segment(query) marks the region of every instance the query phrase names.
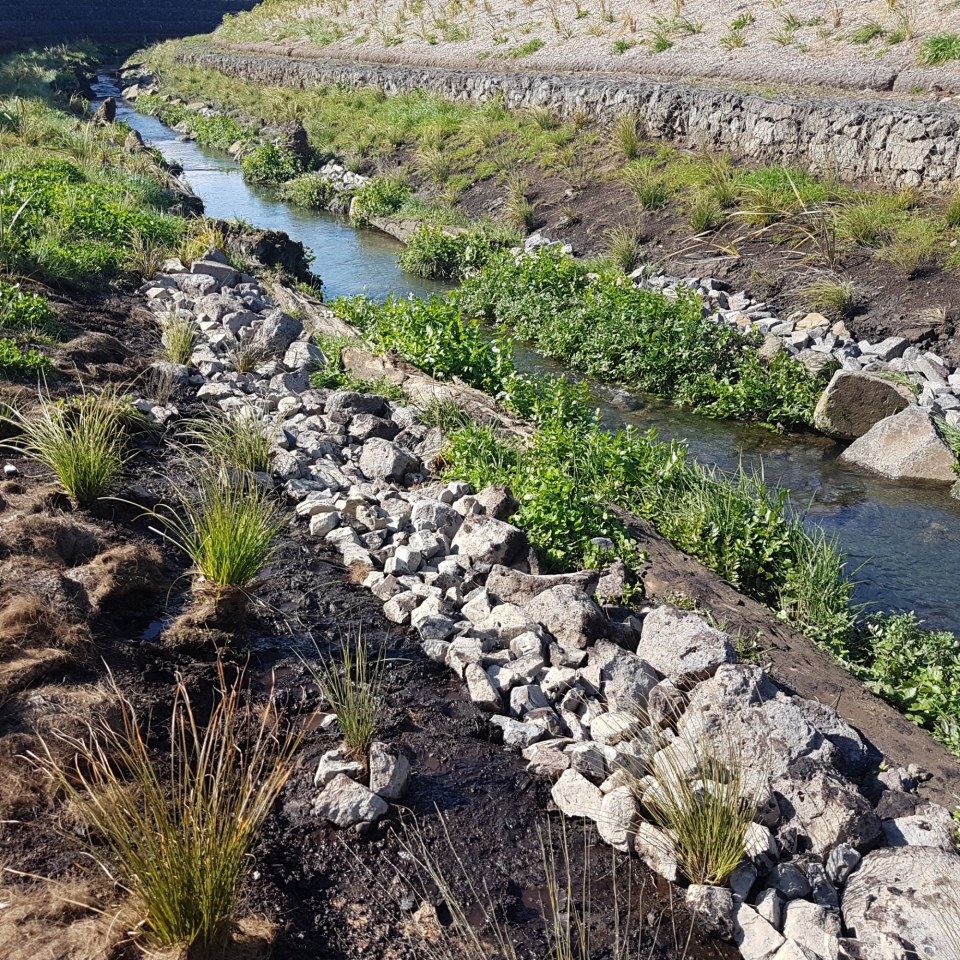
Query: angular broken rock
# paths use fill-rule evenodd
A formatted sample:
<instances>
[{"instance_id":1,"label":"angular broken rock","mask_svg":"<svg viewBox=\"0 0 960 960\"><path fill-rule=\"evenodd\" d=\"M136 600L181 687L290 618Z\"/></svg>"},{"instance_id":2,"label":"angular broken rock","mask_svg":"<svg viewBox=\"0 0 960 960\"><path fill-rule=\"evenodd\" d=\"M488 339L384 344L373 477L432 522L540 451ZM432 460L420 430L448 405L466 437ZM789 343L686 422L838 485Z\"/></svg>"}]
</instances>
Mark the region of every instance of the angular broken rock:
<instances>
[{"instance_id":1,"label":"angular broken rock","mask_svg":"<svg viewBox=\"0 0 960 960\"><path fill-rule=\"evenodd\" d=\"M468 556L476 562L507 565L528 552L529 546L526 535L516 527L491 517L480 515L466 516L452 541L452 553Z\"/></svg>"},{"instance_id":2,"label":"angular broken rock","mask_svg":"<svg viewBox=\"0 0 960 960\"><path fill-rule=\"evenodd\" d=\"M957 885L960 874L960 855L946 851L916 846L876 850L866 855L849 879L841 903L844 924L851 935L859 939L864 955L872 960L914 960L918 955L936 960L956 957L957 938L954 932L957 915Z\"/></svg>"},{"instance_id":3,"label":"angular broken rock","mask_svg":"<svg viewBox=\"0 0 960 960\"><path fill-rule=\"evenodd\" d=\"M353 779L358 779L363 775L364 769L362 764L357 761L342 748L336 748L325 753L320 760L314 778L314 785L320 787L326 786L336 775L343 774Z\"/></svg>"},{"instance_id":4,"label":"angular broken rock","mask_svg":"<svg viewBox=\"0 0 960 960\"><path fill-rule=\"evenodd\" d=\"M602 692L611 709L636 712L646 706L650 691L657 685L659 678L653 667L643 659L607 640L600 639L590 651L588 664L599 668Z\"/></svg>"},{"instance_id":5,"label":"angular broken rock","mask_svg":"<svg viewBox=\"0 0 960 960\"><path fill-rule=\"evenodd\" d=\"M781 810L787 823L798 827L811 853L823 860L838 843L847 843L860 850L870 848L882 835L881 823L868 801L852 786L832 773L828 767L809 761L800 761L788 776L773 783Z\"/></svg>"},{"instance_id":6,"label":"angular broken rock","mask_svg":"<svg viewBox=\"0 0 960 960\"><path fill-rule=\"evenodd\" d=\"M359 466L364 476L371 480L392 480L398 482L402 480L405 474L414 472L420 468L420 459L391 441L379 438L372 438L363 444L360 455Z\"/></svg>"},{"instance_id":7,"label":"angular broken rock","mask_svg":"<svg viewBox=\"0 0 960 960\"><path fill-rule=\"evenodd\" d=\"M597 786L571 768L563 772L551 790L551 796L559 811L569 817L585 818L598 821L601 814L603 795Z\"/></svg>"},{"instance_id":8,"label":"angular broken rock","mask_svg":"<svg viewBox=\"0 0 960 960\"><path fill-rule=\"evenodd\" d=\"M809 950L812 954L825 960L837 960L839 952L839 939L841 932L841 924L839 914L817 904L802 900L796 900L786 904L783 932L784 936Z\"/></svg>"},{"instance_id":9,"label":"angular broken rock","mask_svg":"<svg viewBox=\"0 0 960 960\"><path fill-rule=\"evenodd\" d=\"M563 583L546 591L524 605L523 610L531 620L542 624L564 649L585 650L590 644L604 636L607 625L606 617L591 597L579 588Z\"/></svg>"},{"instance_id":10,"label":"angular broken rock","mask_svg":"<svg viewBox=\"0 0 960 960\"><path fill-rule=\"evenodd\" d=\"M274 310L264 316L261 325L256 331L252 339L253 345L269 355L283 355L303 331L303 325L301 321L280 310Z\"/></svg>"},{"instance_id":11,"label":"angular broken rock","mask_svg":"<svg viewBox=\"0 0 960 960\"><path fill-rule=\"evenodd\" d=\"M600 574L594 570L587 570L569 574L541 575L528 574L496 563L492 568L486 582L486 589L502 603L525 604L555 586L567 585L576 587L591 595L596 588Z\"/></svg>"},{"instance_id":12,"label":"angular broken rock","mask_svg":"<svg viewBox=\"0 0 960 960\"><path fill-rule=\"evenodd\" d=\"M633 793L629 787L623 786L614 789L603 795L597 826L600 837L608 844L622 853L629 853L632 835L635 827L639 820L637 803Z\"/></svg>"},{"instance_id":13,"label":"angular broken rock","mask_svg":"<svg viewBox=\"0 0 960 960\"><path fill-rule=\"evenodd\" d=\"M411 772L409 760L398 746L385 744L375 740L370 746L369 759L369 787L372 792L389 801L399 801L406 794Z\"/></svg>"},{"instance_id":14,"label":"angular broken rock","mask_svg":"<svg viewBox=\"0 0 960 960\"><path fill-rule=\"evenodd\" d=\"M785 943L784 937L750 905L742 902L735 902L733 914L733 935L734 942L740 950L743 960L769 960Z\"/></svg>"},{"instance_id":15,"label":"angular broken rock","mask_svg":"<svg viewBox=\"0 0 960 960\"><path fill-rule=\"evenodd\" d=\"M325 818L342 829L364 822L372 822L385 814L389 808L385 801L366 787L343 774L337 774L325 787L314 801L311 810L312 814Z\"/></svg>"},{"instance_id":16,"label":"angular broken rock","mask_svg":"<svg viewBox=\"0 0 960 960\"><path fill-rule=\"evenodd\" d=\"M636 826L632 839L634 852L644 861L649 868L671 883L676 882L680 873L675 850L675 844L671 835L653 824L641 821Z\"/></svg>"},{"instance_id":17,"label":"angular broken rock","mask_svg":"<svg viewBox=\"0 0 960 960\"><path fill-rule=\"evenodd\" d=\"M484 514L499 520L507 520L514 515L519 508L519 504L506 487L498 485L493 485L482 490L476 494L476 501Z\"/></svg>"},{"instance_id":18,"label":"angular broken rock","mask_svg":"<svg viewBox=\"0 0 960 960\"><path fill-rule=\"evenodd\" d=\"M471 701L482 710L495 713L501 712L503 708L502 699L500 693L494 686L486 671L477 663L468 663L465 667L464 676Z\"/></svg>"},{"instance_id":19,"label":"angular broken rock","mask_svg":"<svg viewBox=\"0 0 960 960\"><path fill-rule=\"evenodd\" d=\"M686 889L685 900L688 907L695 916L697 924L708 933L722 940L733 940L733 919L734 903L731 891L723 887L703 884L692 884Z\"/></svg>"},{"instance_id":20,"label":"angular broken rock","mask_svg":"<svg viewBox=\"0 0 960 960\"><path fill-rule=\"evenodd\" d=\"M687 686L711 676L721 665L735 662L736 654L728 636L712 627L698 613L680 611L669 605L661 605L645 616L637 655L679 686Z\"/></svg>"}]
</instances>

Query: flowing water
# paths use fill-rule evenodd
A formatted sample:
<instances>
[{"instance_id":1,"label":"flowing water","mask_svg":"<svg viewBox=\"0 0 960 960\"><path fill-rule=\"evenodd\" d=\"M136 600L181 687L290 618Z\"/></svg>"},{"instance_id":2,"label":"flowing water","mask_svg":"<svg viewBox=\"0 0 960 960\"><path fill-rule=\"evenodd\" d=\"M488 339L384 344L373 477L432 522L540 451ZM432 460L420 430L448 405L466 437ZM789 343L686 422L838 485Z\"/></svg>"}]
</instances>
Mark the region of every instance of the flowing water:
<instances>
[{"instance_id":1,"label":"flowing water","mask_svg":"<svg viewBox=\"0 0 960 960\"><path fill-rule=\"evenodd\" d=\"M808 507L808 521L837 536L858 576L857 599L884 609L915 610L929 627L960 631L960 594L955 585L960 557L960 504L945 492L904 487L861 474L837 462L838 445L808 436L782 436L755 426L703 418L643 395L598 386L594 394L608 425L631 424L643 429L655 427L663 438L684 440L696 459L728 469L762 469L768 482L790 489L795 505ZM304 244L315 257L313 268L322 278L327 296L362 293L381 300L391 293L423 296L444 291L448 286L407 276L395 263L401 244L376 231L357 230L332 215L303 210L277 201L269 192L244 183L239 165L225 154L177 140L176 133L156 119L137 113L121 100L115 81L103 76L94 88L98 97L115 96L118 104L118 117L136 130L169 161L181 163L187 181L203 202L208 216L225 219L239 218L257 227L280 230ZM565 372L530 348L517 347L518 367L533 371Z\"/></svg>"}]
</instances>

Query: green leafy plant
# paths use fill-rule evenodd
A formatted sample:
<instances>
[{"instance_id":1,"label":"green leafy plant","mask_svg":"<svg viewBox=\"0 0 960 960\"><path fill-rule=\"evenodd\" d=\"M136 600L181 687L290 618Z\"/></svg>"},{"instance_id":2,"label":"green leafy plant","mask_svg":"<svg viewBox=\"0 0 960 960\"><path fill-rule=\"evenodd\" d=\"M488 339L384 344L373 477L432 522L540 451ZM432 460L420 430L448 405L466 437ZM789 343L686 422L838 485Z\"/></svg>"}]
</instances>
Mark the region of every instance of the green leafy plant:
<instances>
[{"instance_id":1,"label":"green leafy plant","mask_svg":"<svg viewBox=\"0 0 960 960\"><path fill-rule=\"evenodd\" d=\"M329 179L319 172L308 172L288 181L281 186L279 192L280 198L289 203L309 209L320 210L327 209L336 193Z\"/></svg>"},{"instance_id":2,"label":"green leafy plant","mask_svg":"<svg viewBox=\"0 0 960 960\"><path fill-rule=\"evenodd\" d=\"M0 338L0 375L15 380L22 380L33 379L49 371L52 367L52 362L49 357L35 349L29 349L25 351L19 347L15 340L8 338Z\"/></svg>"},{"instance_id":3,"label":"green leafy plant","mask_svg":"<svg viewBox=\"0 0 960 960\"><path fill-rule=\"evenodd\" d=\"M127 426L130 421L131 405L114 392L106 391L100 393L86 393L78 400L70 402L56 400L41 392L32 411L14 411L13 420L21 435L10 444L53 471L68 494L82 503L89 503L102 495L117 478L126 459Z\"/></svg>"},{"instance_id":4,"label":"green leafy plant","mask_svg":"<svg viewBox=\"0 0 960 960\"><path fill-rule=\"evenodd\" d=\"M59 338L62 334L62 327L57 321L48 301L42 296L25 291L20 284L11 284L0 280L0 327L36 336Z\"/></svg>"},{"instance_id":5,"label":"green leafy plant","mask_svg":"<svg viewBox=\"0 0 960 960\"><path fill-rule=\"evenodd\" d=\"M271 143L266 143L255 148L243 158L241 163L244 179L255 184L278 185L295 178L302 173L302 166L299 160L291 151Z\"/></svg>"},{"instance_id":6,"label":"green leafy plant","mask_svg":"<svg viewBox=\"0 0 960 960\"><path fill-rule=\"evenodd\" d=\"M398 263L405 271L421 277L441 279L459 279L483 267L495 252L519 243L521 238L514 230L482 225L470 230L451 233L438 226L423 225L409 238L407 246L398 258Z\"/></svg>"},{"instance_id":7,"label":"green leafy plant","mask_svg":"<svg viewBox=\"0 0 960 960\"><path fill-rule=\"evenodd\" d=\"M238 906L243 882L250 869L252 848L270 811L292 773L300 735L285 732L269 699L261 710L245 703L239 682L228 687L221 668L219 690L205 725L182 681L177 684L169 730L169 749L160 755L130 701L114 686L112 692L119 710L119 723L95 722L81 738L57 732L58 750L45 741L43 752L30 758L67 796L85 821L96 857L106 846L144 913L143 930L151 946L199 948L208 956L224 949Z\"/></svg>"},{"instance_id":8,"label":"green leafy plant","mask_svg":"<svg viewBox=\"0 0 960 960\"><path fill-rule=\"evenodd\" d=\"M398 212L413 192L405 179L395 176L374 178L358 192L351 208L351 216L355 223L362 226L368 225L371 217L388 217Z\"/></svg>"},{"instance_id":9,"label":"green leafy plant","mask_svg":"<svg viewBox=\"0 0 960 960\"><path fill-rule=\"evenodd\" d=\"M359 636L355 644L346 643L342 646L339 664L331 658L320 657L318 663L304 661L338 721L347 747L352 755L362 762L366 762L382 716L385 681L385 656L383 650L372 661L363 638Z\"/></svg>"}]
</instances>

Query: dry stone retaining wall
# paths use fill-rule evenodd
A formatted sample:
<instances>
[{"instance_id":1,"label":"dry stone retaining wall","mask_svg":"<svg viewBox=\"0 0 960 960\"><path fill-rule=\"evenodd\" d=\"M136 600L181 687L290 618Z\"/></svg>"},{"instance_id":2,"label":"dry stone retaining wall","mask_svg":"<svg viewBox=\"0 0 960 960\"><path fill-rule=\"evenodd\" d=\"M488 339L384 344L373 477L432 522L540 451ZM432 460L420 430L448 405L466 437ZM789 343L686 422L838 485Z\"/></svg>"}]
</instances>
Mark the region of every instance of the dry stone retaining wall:
<instances>
[{"instance_id":1,"label":"dry stone retaining wall","mask_svg":"<svg viewBox=\"0 0 960 960\"><path fill-rule=\"evenodd\" d=\"M948 109L889 101L859 102L851 98L816 99L785 95L774 100L760 94L653 80L574 75L552 76L522 73L486 72L339 62L202 50L182 52L181 61L261 84L307 87L333 83L377 87L392 95L421 88L454 100L481 102L501 94L510 107L548 106L567 116L581 110L603 120L633 109L640 113L650 135L687 147L727 151L744 158L767 163L793 163L853 181L875 181L894 185L947 184L960 178L960 113Z\"/></svg>"}]
</instances>

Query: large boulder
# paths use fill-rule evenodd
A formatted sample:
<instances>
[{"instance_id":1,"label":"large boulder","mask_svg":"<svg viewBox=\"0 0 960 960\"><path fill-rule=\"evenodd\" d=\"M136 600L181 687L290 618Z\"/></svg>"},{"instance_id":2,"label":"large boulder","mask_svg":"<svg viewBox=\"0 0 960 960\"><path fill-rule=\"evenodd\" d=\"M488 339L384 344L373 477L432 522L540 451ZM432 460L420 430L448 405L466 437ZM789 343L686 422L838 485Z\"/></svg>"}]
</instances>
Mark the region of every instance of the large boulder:
<instances>
[{"instance_id":1,"label":"large boulder","mask_svg":"<svg viewBox=\"0 0 960 960\"><path fill-rule=\"evenodd\" d=\"M934 960L956 960L960 934L960 906L956 887L960 876L960 855L935 848L909 846L880 849L868 854L849 879L842 898L842 912L845 926L860 942L864 955L873 960L914 960L918 956Z\"/></svg>"},{"instance_id":2,"label":"large boulder","mask_svg":"<svg viewBox=\"0 0 960 960\"><path fill-rule=\"evenodd\" d=\"M262 324L256 331L252 340L253 344L269 356L284 355L296 339L302 334L304 329L302 321L280 310L274 310L265 315ZM195 273L198 264L194 264Z\"/></svg>"},{"instance_id":3,"label":"large boulder","mask_svg":"<svg viewBox=\"0 0 960 960\"><path fill-rule=\"evenodd\" d=\"M828 436L841 440L855 440L867 433L876 423L900 412L913 403L913 396L909 388L884 377L868 373L840 370L835 373L820 398L814 412L814 426Z\"/></svg>"},{"instance_id":4,"label":"large boulder","mask_svg":"<svg viewBox=\"0 0 960 960\"><path fill-rule=\"evenodd\" d=\"M689 685L713 675L721 665L735 662L736 654L728 636L712 627L698 614L681 611L669 605L662 605L645 616L637 654L663 675L681 686Z\"/></svg>"},{"instance_id":5,"label":"large boulder","mask_svg":"<svg viewBox=\"0 0 960 960\"><path fill-rule=\"evenodd\" d=\"M582 590L570 584L562 584L545 591L524 606L523 610L531 621L542 624L553 636L564 649L582 650L606 634L608 622L602 611L592 598Z\"/></svg>"},{"instance_id":6,"label":"large boulder","mask_svg":"<svg viewBox=\"0 0 960 960\"><path fill-rule=\"evenodd\" d=\"M936 429L929 414L918 406L909 406L901 412L878 423L846 450L840 457L840 461L858 466L890 479L932 484L951 484L956 480L955 457Z\"/></svg>"}]
</instances>

